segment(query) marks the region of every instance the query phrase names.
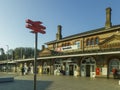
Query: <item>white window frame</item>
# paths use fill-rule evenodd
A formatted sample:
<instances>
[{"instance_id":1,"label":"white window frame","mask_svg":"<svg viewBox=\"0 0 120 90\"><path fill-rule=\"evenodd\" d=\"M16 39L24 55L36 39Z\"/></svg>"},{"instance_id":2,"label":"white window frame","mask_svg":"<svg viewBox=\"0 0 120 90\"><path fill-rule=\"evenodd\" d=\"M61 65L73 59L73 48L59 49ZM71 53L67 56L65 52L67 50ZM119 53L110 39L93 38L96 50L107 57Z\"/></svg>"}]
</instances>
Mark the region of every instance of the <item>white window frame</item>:
<instances>
[{"instance_id":1,"label":"white window frame","mask_svg":"<svg viewBox=\"0 0 120 90\"><path fill-rule=\"evenodd\" d=\"M81 45L80 41L75 41L75 46L76 44L78 49L82 47L81 46L80 43Z\"/></svg>"}]
</instances>

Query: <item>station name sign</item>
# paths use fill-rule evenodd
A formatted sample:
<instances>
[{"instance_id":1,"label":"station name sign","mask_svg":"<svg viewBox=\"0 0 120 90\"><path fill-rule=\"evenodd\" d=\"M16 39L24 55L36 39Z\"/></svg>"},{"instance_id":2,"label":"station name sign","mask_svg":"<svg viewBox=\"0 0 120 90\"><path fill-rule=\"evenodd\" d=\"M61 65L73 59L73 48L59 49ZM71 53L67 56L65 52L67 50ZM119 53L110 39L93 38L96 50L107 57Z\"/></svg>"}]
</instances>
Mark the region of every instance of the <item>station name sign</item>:
<instances>
[{"instance_id":1,"label":"station name sign","mask_svg":"<svg viewBox=\"0 0 120 90\"><path fill-rule=\"evenodd\" d=\"M56 51L66 51L71 50L78 49L77 45L70 45L72 46L68 46L56 48Z\"/></svg>"}]
</instances>

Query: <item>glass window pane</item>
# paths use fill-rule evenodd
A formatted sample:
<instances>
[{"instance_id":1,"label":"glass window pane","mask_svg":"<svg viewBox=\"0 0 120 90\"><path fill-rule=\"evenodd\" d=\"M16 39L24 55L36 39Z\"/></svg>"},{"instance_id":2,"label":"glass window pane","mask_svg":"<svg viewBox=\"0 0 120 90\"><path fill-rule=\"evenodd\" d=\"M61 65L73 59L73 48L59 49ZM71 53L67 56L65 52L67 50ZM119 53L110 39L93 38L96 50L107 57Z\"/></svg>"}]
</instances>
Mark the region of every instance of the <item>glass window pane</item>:
<instances>
[{"instance_id":1,"label":"glass window pane","mask_svg":"<svg viewBox=\"0 0 120 90\"><path fill-rule=\"evenodd\" d=\"M99 39L97 37L95 40L95 44L99 44Z\"/></svg>"},{"instance_id":2,"label":"glass window pane","mask_svg":"<svg viewBox=\"0 0 120 90\"><path fill-rule=\"evenodd\" d=\"M77 48L80 48L80 41L76 41L75 44L76 46L77 44Z\"/></svg>"}]
</instances>

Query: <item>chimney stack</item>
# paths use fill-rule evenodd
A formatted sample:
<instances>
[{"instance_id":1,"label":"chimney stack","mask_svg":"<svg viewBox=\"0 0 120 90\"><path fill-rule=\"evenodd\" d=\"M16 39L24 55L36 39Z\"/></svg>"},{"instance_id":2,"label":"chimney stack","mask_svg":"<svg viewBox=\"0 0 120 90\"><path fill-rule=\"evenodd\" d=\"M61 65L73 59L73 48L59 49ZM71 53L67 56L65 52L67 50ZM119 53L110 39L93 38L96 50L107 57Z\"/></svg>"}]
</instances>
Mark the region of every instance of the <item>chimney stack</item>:
<instances>
[{"instance_id":1,"label":"chimney stack","mask_svg":"<svg viewBox=\"0 0 120 90\"><path fill-rule=\"evenodd\" d=\"M109 7L107 8L106 9L106 20L105 27L106 29L111 28L112 25L111 20L111 11L113 10Z\"/></svg>"},{"instance_id":2,"label":"chimney stack","mask_svg":"<svg viewBox=\"0 0 120 90\"><path fill-rule=\"evenodd\" d=\"M45 48L45 45L42 45L42 50L46 49Z\"/></svg>"},{"instance_id":3,"label":"chimney stack","mask_svg":"<svg viewBox=\"0 0 120 90\"><path fill-rule=\"evenodd\" d=\"M62 32L61 34L62 30L62 26L60 25L59 24L57 28L58 30L56 36L56 40L58 40L62 39Z\"/></svg>"}]
</instances>

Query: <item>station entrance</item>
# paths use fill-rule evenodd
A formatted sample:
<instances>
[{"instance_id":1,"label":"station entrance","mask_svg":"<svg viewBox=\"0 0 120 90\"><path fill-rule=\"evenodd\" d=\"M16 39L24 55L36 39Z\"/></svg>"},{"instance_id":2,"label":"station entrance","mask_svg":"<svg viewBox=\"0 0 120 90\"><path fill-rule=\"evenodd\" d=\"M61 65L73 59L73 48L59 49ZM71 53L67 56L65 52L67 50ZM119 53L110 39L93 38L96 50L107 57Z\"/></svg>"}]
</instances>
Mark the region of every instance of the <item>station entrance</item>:
<instances>
[{"instance_id":1,"label":"station entrance","mask_svg":"<svg viewBox=\"0 0 120 90\"><path fill-rule=\"evenodd\" d=\"M96 63L95 59L92 57L86 57L82 59L81 64L81 76L86 77L91 77L94 72L95 74Z\"/></svg>"},{"instance_id":2,"label":"station entrance","mask_svg":"<svg viewBox=\"0 0 120 90\"><path fill-rule=\"evenodd\" d=\"M86 76L89 77L90 75L90 65L86 65Z\"/></svg>"},{"instance_id":3,"label":"station entrance","mask_svg":"<svg viewBox=\"0 0 120 90\"><path fill-rule=\"evenodd\" d=\"M74 71L75 71L77 67L77 63L73 61L71 59L69 60L63 60L65 61L61 60L56 60L54 66L54 75L62 75L60 74L65 75L74 75Z\"/></svg>"},{"instance_id":4,"label":"station entrance","mask_svg":"<svg viewBox=\"0 0 120 90\"><path fill-rule=\"evenodd\" d=\"M76 70L77 64L75 63L66 63L66 75L74 75L74 71Z\"/></svg>"}]
</instances>

